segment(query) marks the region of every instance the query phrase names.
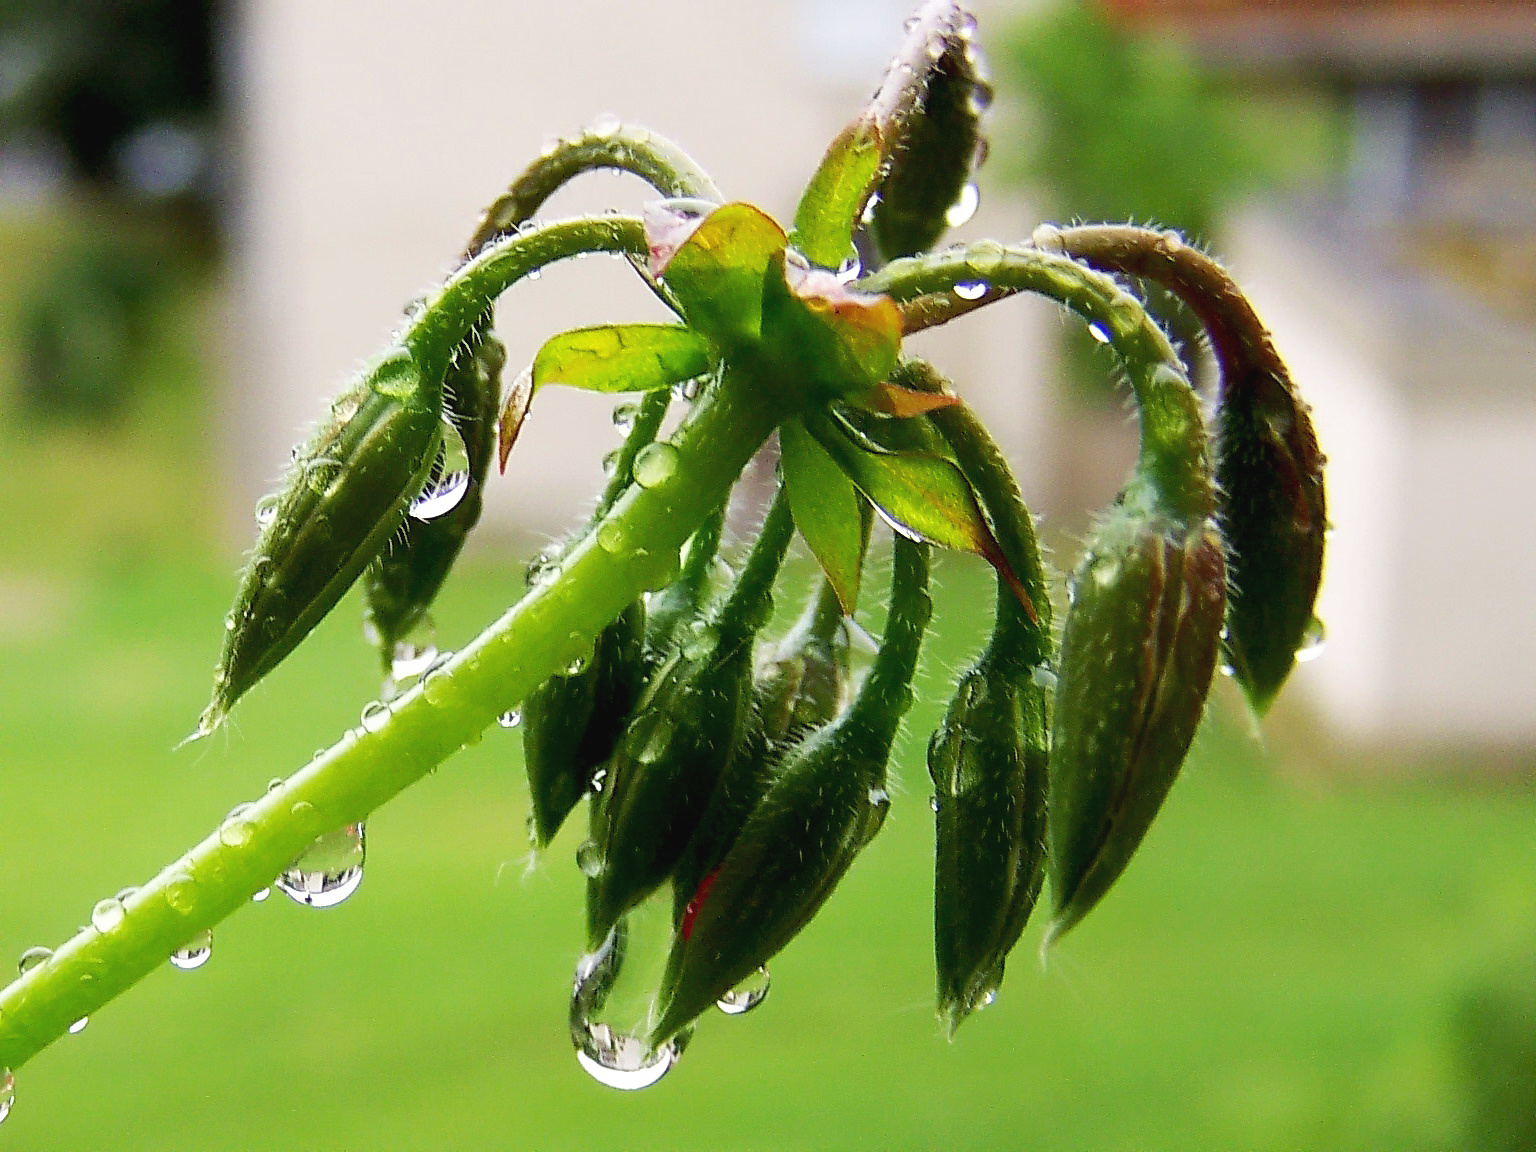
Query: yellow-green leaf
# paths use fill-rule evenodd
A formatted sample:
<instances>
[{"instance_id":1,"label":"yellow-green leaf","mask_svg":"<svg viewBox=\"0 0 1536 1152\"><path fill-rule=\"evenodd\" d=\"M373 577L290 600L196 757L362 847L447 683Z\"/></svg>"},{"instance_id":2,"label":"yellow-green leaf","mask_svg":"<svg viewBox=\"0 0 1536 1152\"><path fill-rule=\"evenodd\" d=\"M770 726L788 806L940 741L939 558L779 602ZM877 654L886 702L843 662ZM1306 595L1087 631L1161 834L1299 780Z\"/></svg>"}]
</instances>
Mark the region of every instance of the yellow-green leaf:
<instances>
[{"instance_id":1,"label":"yellow-green leaf","mask_svg":"<svg viewBox=\"0 0 1536 1152\"><path fill-rule=\"evenodd\" d=\"M533 386L536 390L552 383L586 390L609 393L650 391L704 374L711 367L709 347L702 337L679 325L625 324L581 328L565 332L548 340L536 355L533 367Z\"/></svg>"},{"instance_id":2,"label":"yellow-green leaf","mask_svg":"<svg viewBox=\"0 0 1536 1152\"><path fill-rule=\"evenodd\" d=\"M877 180L885 152L880 131L873 118L865 114L846 126L834 141L805 190L795 213L794 246L815 264L836 269L852 254L852 235Z\"/></svg>"},{"instance_id":3,"label":"yellow-green leaf","mask_svg":"<svg viewBox=\"0 0 1536 1152\"><path fill-rule=\"evenodd\" d=\"M681 307L691 326L726 347L757 339L761 330L763 282L773 258L784 250L787 238L781 226L756 206L737 202L715 209L677 243L678 222L665 220L653 212L647 219L647 231L652 241L652 271L663 279Z\"/></svg>"}]
</instances>

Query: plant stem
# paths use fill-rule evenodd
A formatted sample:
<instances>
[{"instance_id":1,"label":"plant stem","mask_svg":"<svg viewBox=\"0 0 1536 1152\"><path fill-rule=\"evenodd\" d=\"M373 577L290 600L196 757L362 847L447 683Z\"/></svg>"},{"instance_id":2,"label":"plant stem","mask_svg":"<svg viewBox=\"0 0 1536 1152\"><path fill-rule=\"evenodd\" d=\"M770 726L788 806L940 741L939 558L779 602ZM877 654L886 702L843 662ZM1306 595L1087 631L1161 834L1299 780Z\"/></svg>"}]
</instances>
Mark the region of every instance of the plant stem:
<instances>
[{"instance_id":1,"label":"plant stem","mask_svg":"<svg viewBox=\"0 0 1536 1152\"><path fill-rule=\"evenodd\" d=\"M648 486L633 485L562 559L558 578L539 584L463 650L391 705L385 723L352 730L278 788L264 795L159 873L126 901L122 921L106 931L85 928L43 963L0 991L0 1066L16 1070L80 1018L94 1012L163 964L174 949L243 906L321 835L365 817L462 748L544 679L590 648L597 633L642 592L660 587L673 575L681 545L726 497L735 478L779 422L804 401L789 389L764 387L749 363L728 368L721 386L700 400L664 450L673 454L671 471ZM463 269L487 282L514 267L494 254ZM483 298L464 291L459 315L466 326L484 311ZM606 217L600 224L622 239L631 224ZM510 241L509 247L528 244L539 232Z\"/></svg>"},{"instance_id":2,"label":"plant stem","mask_svg":"<svg viewBox=\"0 0 1536 1152\"><path fill-rule=\"evenodd\" d=\"M979 306L1025 290L1049 296L1082 316L1113 347L1123 364L1137 402L1141 439L1137 476L1149 491L1128 491L1127 498L1147 496L1163 514L1185 524L1200 524L1215 511L1208 443L1200 402L1172 345L1141 304L1109 276L1065 256L1026 245L1006 247L993 241L980 241L969 246L895 261L855 285L860 291L886 293L902 304L907 333L948 321ZM979 294L971 300L955 294L956 286L975 284Z\"/></svg>"}]
</instances>

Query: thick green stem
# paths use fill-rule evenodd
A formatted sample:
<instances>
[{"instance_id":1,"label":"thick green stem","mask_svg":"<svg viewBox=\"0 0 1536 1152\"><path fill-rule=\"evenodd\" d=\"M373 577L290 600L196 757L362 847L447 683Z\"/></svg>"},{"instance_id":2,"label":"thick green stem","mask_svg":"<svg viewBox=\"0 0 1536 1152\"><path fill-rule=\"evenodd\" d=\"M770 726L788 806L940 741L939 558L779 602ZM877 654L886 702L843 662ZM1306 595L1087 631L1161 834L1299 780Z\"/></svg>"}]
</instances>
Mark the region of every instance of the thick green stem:
<instances>
[{"instance_id":1,"label":"thick green stem","mask_svg":"<svg viewBox=\"0 0 1536 1152\"><path fill-rule=\"evenodd\" d=\"M1214 512L1214 502L1206 433L1199 400L1172 345L1141 304L1109 276L1065 256L1027 245L1007 247L990 240L896 262L857 283L859 290L888 294L904 305L905 329L910 332L946 321L986 303L1025 290L1049 296L1082 316L1121 358L1135 397L1140 421L1141 449L1137 474L1150 491L1128 491L1127 499L1148 499L1161 512L1185 524L1201 523Z\"/></svg>"},{"instance_id":2,"label":"thick green stem","mask_svg":"<svg viewBox=\"0 0 1536 1152\"><path fill-rule=\"evenodd\" d=\"M0 1067L18 1068L68 1029L165 963L172 950L235 911L295 860L317 836L362 819L468 743L544 679L590 648L598 632L636 597L671 578L682 543L725 498L735 478L781 420L794 412L802 399L781 387L767 387L749 363L728 369L721 387L711 390L664 448L672 465L664 477L652 470L647 486L634 485L562 560L557 578L541 583L462 651L391 705L380 724L373 708L367 726L354 729L279 787L261 797L126 899L121 921L103 931L88 927L0 993ZM520 267L493 253L474 273L483 281ZM460 316L465 326L483 311L482 298L464 290ZM633 236L633 222L604 219L615 246ZM509 247L541 243L537 233L511 240Z\"/></svg>"}]
</instances>

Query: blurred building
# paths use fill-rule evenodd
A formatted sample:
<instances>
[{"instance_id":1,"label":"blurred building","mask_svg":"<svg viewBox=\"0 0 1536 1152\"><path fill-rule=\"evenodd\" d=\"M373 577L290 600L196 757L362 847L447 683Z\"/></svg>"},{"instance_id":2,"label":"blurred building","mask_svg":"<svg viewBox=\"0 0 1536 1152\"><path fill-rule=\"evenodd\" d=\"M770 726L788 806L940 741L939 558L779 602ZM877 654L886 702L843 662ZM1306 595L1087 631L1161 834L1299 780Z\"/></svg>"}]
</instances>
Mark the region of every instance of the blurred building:
<instances>
[{"instance_id":1,"label":"blurred building","mask_svg":"<svg viewBox=\"0 0 1536 1152\"><path fill-rule=\"evenodd\" d=\"M1330 512L1334 525L1321 610L1329 629L1328 657L1303 670L1318 705L1344 734L1375 742L1447 746L1470 752L1526 749L1536 732L1536 616L1529 599L1536 572L1528 493L1536 488L1536 5L1522 0L1297 0L1287 4L1234 0L1109 0L1112 10L1140 26L1176 34L1206 61L1251 83L1307 86L1332 98L1351 143L1337 183L1322 196L1248 209L1227 233L1227 254L1311 400L1329 465Z\"/></svg>"},{"instance_id":2,"label":"blurred building","mask_svg":"<svg viewBox=\"0 0 1536 1152\"><path fill-rule=\"evenodd\" d=\"M684 0L661 7L590 0L534 5L491 0L328 0L254 0L239 7L234 58L244 199L238 217L229 426L239 502L246 508L281 475L298 430L321 414L323 398L384 343L406 304L449 269L480 213L554 133L572 133L605 113L647 126L684 146L716 179L727 197L753 200L784 220L836 131L862 107L896 45L913 0L777 0ZM569 529L601 483L600 460L617 443L608 400L553 389L541 395L503 483L491 486L487 517L496 524L542 535ZM928 340L933 355L965 385L1024 460L1040 461L1039 380L1021 379L1034 327L1049 321L1049 311L1015 307ZM518 285L504 298L497 323L514 371L529 361L542 340L562 328L611 320L659 318L659 305L620 261L587 261L548 270L537 284ZM632 212L653 195L631 177L586 176L548 205L549 217L614 206ZM1026 236L1032 226L1025 211L988 194L971 233Z\"/></svg>"}]
</instances>

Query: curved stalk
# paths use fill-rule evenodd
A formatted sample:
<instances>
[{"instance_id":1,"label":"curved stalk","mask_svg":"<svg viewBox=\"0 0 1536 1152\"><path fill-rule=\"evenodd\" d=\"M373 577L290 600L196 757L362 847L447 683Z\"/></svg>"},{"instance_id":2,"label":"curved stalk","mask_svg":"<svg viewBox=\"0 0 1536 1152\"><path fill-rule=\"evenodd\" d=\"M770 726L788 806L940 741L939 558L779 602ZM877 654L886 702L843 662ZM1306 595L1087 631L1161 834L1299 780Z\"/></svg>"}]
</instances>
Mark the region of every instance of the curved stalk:
<instances>
[{"instance_id":1,"label":"curved stalk","mask_svg":"<svg viewBox=\"0 0 1536 1152\"><path fill-rule=\"evenodd\" d=\"M735 478L781 420L796 411L804 398L780 386L768 387L751 361L728 367L721 387L708 391L667 446L673 468L642 486L634 484L561 560L558 578L538 585L462 651L389 706L385 722L355 729L281 785L229 820L125 900L122 919L105 930L86 928L0 993L0 1066L15 1071L82 1017L94 1012L163 964L173 950L243 906L321 835L365 817L468 743L544 679L588 649L599 631L642 592L661 587L673 574L681 545L725 499ZM577 250L628 249L640 238L638 221L607 217L552 226L497 243L459 271L418 319L405 339L418 354L445 356L497 292L537 265Z\"/></svg>"},{"instance_id":2,"label":"curved stalk","mask_svg":"<svg viewBox=\"0 0 1536 1152\"><path fill-rule=\"evenodd\" d=\"M1111 277L1067 257L1025 245L1006 247L991 240L897 261L856 283L860 291L885 293L903 304L904 328L909 332L944 322L984 304L1026 290L1049 296L1080 315L1113 347L1124 367L1137 403L1141 437L1138 475L1151 486L1151 497L1164 512L1187 524L1200 524L1215 511L1208 446L1200 402L1171 343L1135 297L1121 288ZM955 288L975 285L973 290L956 295Z\"/></svg>"}]
</instances>

